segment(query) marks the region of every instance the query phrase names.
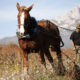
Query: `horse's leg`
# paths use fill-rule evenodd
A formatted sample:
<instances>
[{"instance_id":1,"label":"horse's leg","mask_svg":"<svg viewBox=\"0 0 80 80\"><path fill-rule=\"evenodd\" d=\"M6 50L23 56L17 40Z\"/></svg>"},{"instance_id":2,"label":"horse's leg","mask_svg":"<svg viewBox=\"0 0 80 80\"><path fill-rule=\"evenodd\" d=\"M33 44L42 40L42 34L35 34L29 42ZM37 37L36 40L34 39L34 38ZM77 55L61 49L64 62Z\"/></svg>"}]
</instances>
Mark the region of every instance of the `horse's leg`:
<instances>
[{"instance_id":1,"label":"horse's leg","mask_svg":"<svg viewBox=\"0 0 80 80\"><path fill-rule=\"evenodd\" d=\"M39 52L40 59L41 65L42 63L45 67L46 69L46 64L44 56L44 50L42 48Z\"/></svg>"},{"instance_id":2,"label":"horse's leg","mask_svg":"<svg viewBox=\"0 0 80 80\"><path fill-rule=\"evenodd\" d=\"M63 64L61 52L60 47L56 47L57 56L58 60L58 70L59 68L58 74L64 75L65 69L64 65Z\"/></svg>"},{"instance_id":3,"label":"horse's leg","mask_svg":"<svg viewBox=\"0 0 80 80\"><path fill-rule=\"evenodd\" d=\"M28 60L26 56L27 56L26 51L24 49L20 48L20 53L22 57L23 61L23 65L24 71L26 71L28 66L28 61L26 60Z\"/></svg>"},{"instance_id":4,"label":"horse's leg","mask_svg":"<svg viewBox=\"0 0 80 80\"><path fill-rule=\"evenodd\" d=\"M29 80L28 67L28 53L27 55L26 50L20 49L20 51L23 61L23 66L22 75L21 73L22 80L27 80L28 79Z\"/></svg>"},{"instance_id":5,"label":"horse's leg","mask_svg":"<svg viewBox=\"0 0 80 80\"><path fill-rule=\"evenodd\" d=\"M49 61L53 69L54 69L53 59L50 53L48 48L45 48L45 54Z\"/></svg>"}]
</instances>

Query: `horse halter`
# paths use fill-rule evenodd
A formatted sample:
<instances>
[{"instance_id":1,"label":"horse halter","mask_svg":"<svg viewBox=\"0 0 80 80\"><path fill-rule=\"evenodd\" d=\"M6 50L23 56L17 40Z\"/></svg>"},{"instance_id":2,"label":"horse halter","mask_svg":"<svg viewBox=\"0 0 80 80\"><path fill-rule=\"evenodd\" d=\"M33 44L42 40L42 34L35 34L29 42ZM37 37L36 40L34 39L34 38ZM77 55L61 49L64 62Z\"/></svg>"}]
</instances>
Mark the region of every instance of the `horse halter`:
<instances>
[{"instance_id":1,"label":"horse halter","mask_svg":"<svg viewBox=\"0 0 80 80\"><path fill-rule=\"evenodd\" d=\"M30 35L28 34L21 35L20 31L19 30L18 28L16 31L16 33L18 38L21 39L25 38L30 39ZM18 24L18 26L22 26L20 25L24 26L24 24Z\"/></svg>"}]
</instances>

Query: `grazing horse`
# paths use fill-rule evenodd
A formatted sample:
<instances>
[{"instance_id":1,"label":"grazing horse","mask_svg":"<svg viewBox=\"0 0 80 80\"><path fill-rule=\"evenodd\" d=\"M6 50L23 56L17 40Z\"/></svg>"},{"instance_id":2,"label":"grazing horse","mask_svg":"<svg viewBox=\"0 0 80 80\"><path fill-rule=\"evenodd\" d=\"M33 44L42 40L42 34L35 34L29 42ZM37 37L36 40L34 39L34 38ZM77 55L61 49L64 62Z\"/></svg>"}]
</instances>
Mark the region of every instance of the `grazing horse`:
<instances>
[{"instance_id":1,"label":"grazing horse","mask_svg":"<svg viewBox=\"0 0 80 80\"><path fill-rule=\"evenodd\" d=\"M36 18L31 17L29 13L33 6L32 4L30 7L26 8L26 6L21 6L21 8L18 2L17 4L17 8L19 12L18 15L18 27L19 25L17 33L19 45L20 47L20 52L23 60L23 64L24 68L26 67L27 69L28 65L28 53L34 52L34 51L38 53L39 53L40 59L41 59L41 63L44 64L45 68L46 66L44 55L44 53L47 57L53 68L53 59L50 53L49 48L51 44L52 47L57 52L58 60L58 65L60 69L60 71L62 71L64 67L62 61L61 54L60 43L62 43L63 45L62 39L61 39L59 31L58 26L57 26L49 21L46 20L42 21L38 21L38 22L34 19Z\"/></svg>"}]
</instances>

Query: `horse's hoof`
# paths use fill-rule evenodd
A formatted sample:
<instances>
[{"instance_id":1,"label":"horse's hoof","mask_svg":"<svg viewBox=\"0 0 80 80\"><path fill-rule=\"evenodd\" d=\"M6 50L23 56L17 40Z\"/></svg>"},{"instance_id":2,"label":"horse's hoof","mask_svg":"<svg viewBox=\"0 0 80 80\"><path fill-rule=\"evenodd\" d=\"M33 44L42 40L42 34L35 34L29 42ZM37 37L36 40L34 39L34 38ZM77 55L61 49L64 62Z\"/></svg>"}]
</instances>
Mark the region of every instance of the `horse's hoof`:
<instances>
[{"instance_id":1,"label":"horse's hoof","mask_svg":"<svg viewBox=\"0 0 80 80\"><path fill-rule=\"evenodd\" d=\"M26 67L24 67L22 73L22 75L21 75L23 79L24 80L29 80L28 68Z\"/></svg>"},{"instance_id":2,"label":"horse's hoof","mask_svg":"<svg viewBox=\"0 0 80 80\"><path fill-rule=\"evenodd\" d=\"M64 76L66 72L65 68L64 70L57 70L56 74L57 72L57 75L62 76Z\"/></svg>"},{"instance_id":3,"label":"horse's hoof","mask_svg":"<svg viewBox=\"0 0 80 80\"><path fill-rule=\"evenodd\" d=\"M22 71L22 73L25 74L23 75L28 74L28 68L26 67L24 67Z\"/></svg>"}]
</instances>

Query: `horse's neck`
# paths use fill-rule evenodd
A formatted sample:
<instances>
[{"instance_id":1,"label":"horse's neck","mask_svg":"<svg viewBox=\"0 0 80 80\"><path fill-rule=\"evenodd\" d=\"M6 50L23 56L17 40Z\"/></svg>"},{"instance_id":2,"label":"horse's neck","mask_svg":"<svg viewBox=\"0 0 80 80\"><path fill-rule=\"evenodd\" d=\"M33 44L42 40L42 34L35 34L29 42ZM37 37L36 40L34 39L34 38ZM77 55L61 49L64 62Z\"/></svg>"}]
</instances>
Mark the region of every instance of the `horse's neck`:
<instances>
[{"instance_id":1,"label":"horse's neck","mask_svg":"<svg viewBox=\"0 0 80 80\"><path fill-rule=\"evenodd\" d=\"M37 22L34 17L30 17L30 19L29 24L31 28L35 28L37 26Z\"/></svg>"}]
</instances>

